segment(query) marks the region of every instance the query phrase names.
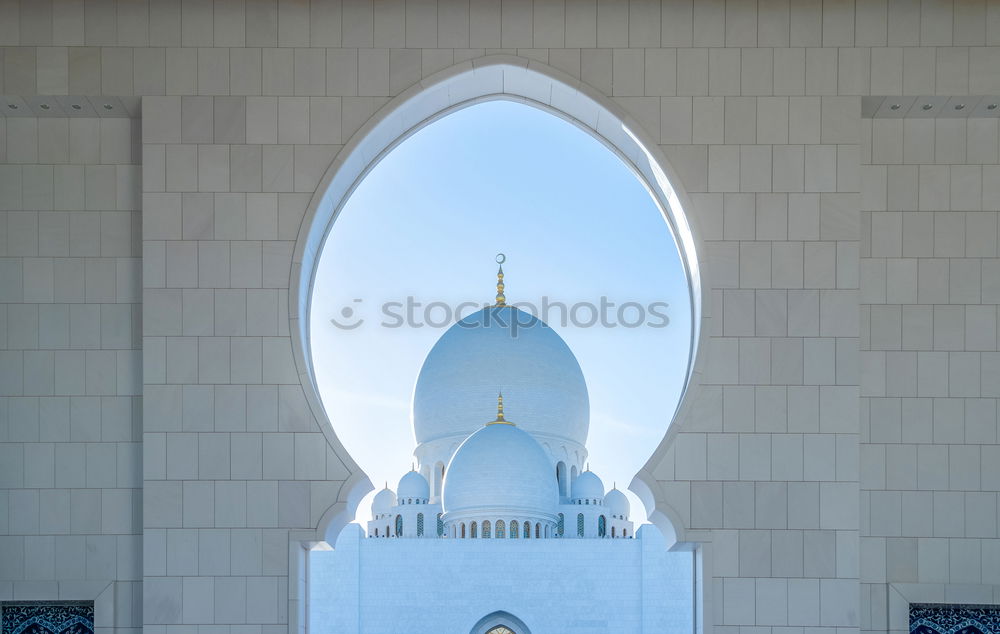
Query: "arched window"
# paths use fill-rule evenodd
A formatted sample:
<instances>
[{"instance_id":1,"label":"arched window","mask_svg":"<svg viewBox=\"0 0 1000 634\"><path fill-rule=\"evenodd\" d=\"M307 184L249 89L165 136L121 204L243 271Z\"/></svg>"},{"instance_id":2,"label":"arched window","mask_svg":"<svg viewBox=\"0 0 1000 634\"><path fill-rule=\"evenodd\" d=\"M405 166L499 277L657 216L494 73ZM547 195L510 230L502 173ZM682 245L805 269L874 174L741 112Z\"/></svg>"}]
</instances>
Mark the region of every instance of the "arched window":
<instances>
[{"instance_id":1,"label":"arched window","mask_svg":"<svg viewBox=\"0 0 1000 634\"><path fill-rule=\"evenodd\" d=\"M612 538L615 538L616 536L616 527L612 526L611 534Z\"/></svg>"},{"instance_id":2,"label":"arched window","mask_svg":"<svg viewBox=\"0 0 1000 634\"><path fill-rule=\"evenodd\" d=\"M606 521L607 523L606 517L602 515L598 519L598 536L602 538L606 536Z\"/></svg>"},{"instance_id":3,"label":"arched window","mask_svg":"<svg viewBox=\"0 0 1000 634\"><path fill-rule=\"evenodd\" d=\"M444 524L442 518L442 514L438 512L437 517L437 533L438 537L444 536Z\"/></svg>"},{"instance_id":4,"label":"arched window","mask_svg":"<svg viewBox=\"0 0 1000 634\"><path fill-rule=\"evenodd\" d=\"M512 520L510 523L510 533L509 538L514 539L519 538L519 522Z\"/></svg>"},{"instance_id":5,"label":"arched window","mask_svg":"<svg viewBox=\"0 0 1000 634\"><path fill-rule=\"evenodd\" d=\"M535 529L535 537L537 538L541 538L541 533L540 524L536 522ZM562 517L560 513L560 522Z\"/></svg>"},{"instance_id":6,"label":"arched window","mask_svg":"<svg viewBox=\"0 0 1000 634\"><path fill-rule=\"evenodd\" d=\"M401 515L397 515L395 519L395 533L397 537L402 536L403 530L403 519Z\"/></svg>"},{"instance_id":7,"label":"arched window","mask_svg":"<svg viewBox=\"0 0 1000 634\"><path fill-rule=\"evenodd\" d=\"M431 492L432 496L440 496L441 494L445 468L443 463L438 462L434 469L433 476L432 488Z\"/></svg>"},{"instance_id":8,"label":"arched window","mask_svg":"<svg viewBox=\"0 0 1000 634\"><path fill-rule=\"evenodd\" d=\"M627 537L627 529L623 529L622 535L624 536L622 537Z\"/></svg>"},{"instance_id":9,"label":"arched window","mask_svg":"<svg viewBox=\"0 0 1000 634\"><path fill-rule=\"evenodd\" d=\"M389 525L386 525L385 527L385 531L384 535L385 537L389 537L390 535Z\"/></svg>"},{"instance_id":10,"label":"arched window","mask_svg":"<svg viewBox=\"0 0 1000 634\"><path fill-rule=\"evenodd\" d=\"M375 530L375 536L376 538L379 537L379 532L377 528Z\"/></svg>"},{"instance_id":11,"label":"arched window","mask_svg":"<svg viewBox=\"0 0 1000 634\"><path fill-rule=\"evenodd\" d=\"M417 536L420 537L424 536L424 513L418 513L417 518Z\"/></svg>"},{"instance_id":12,"label":"arched window","mask_svg":"<svg viewBox=\"0 0 1000 634\"><path fill-rule=\"evenodd\" d=\"M484 520L482 523L482 538L491 538L491 525L489 520Z\"/></svg>"},{"instance_id":13,"label":"arched window","mask_svg":"<svg viewBox=\"0 0 1000 634\"><path fill-rule=\"evenodd\" d=\"M506 537L505 524L503 520L497 520L495 526L495 537L499 539Z\"/></svg>"},{"instance_id":14,"label":"arched window","mask_svg":"<svg viewBox=\"0 0 1000 634\"><path fill-rule=\"evenodd\" d=\"M464 539L466 536L466 527L464 523L462 523L461 526L460 533L460 537Z\"/></svg>"},{"instance_id":15,"label":"arched window","mask_svg":"<svg viewBox=\"0 0 1000 634\"><path fill-rule=\"evenodd\" d=\"M470 538L477 538L477 524L475 521L470 524Z\"/></svg>"},{"instance_id":16,"label":"arched window","mask_svg":"<svg viewBox=\"0 0 1000 634\"><path fill-rule=\"evenodd\" d=\"M523 532L526 539L531 537L531 524L528 522L524 522Z\"/></svg>"},{"instance_id":17,"label":"arched window","mask_svg":"<svg viewBox=\"0 0 1000 634\"><path fill-rule=\"evenodd\" d=\"M478 634L524 634L530 630L519 618L508 612L502 611L496 611L484 617L472 627L471 632Z\"/></svg>"},{"instance_id":18,"label":"arched window","mask_svg":"<svg viewBox=\"0 0 1000 634\"><path fill-rule=\"evenodd\" d=\"M558 516L557 528L556 532L557 536L562 537L564 534L564 517L563 513L559 513Z\"/></svg>"},{"instance_id":19,"label":"arched window","mask_svg":"<svg viewBox=\"0 0 1000 634\"><path fill-rule=\"evenodd\" d=\"M584 515L580 512L577 517L577 531L578 537L584 537Z\"/></svg>"},{"instance_id":20,"label":"arched window","mask_svg":"<svg viewBox=\"0 0 1000 634\"><path fill-rule=\"evenodd\" d=\"M556 467L556 477L560 496L569 496L569 488L567 480L566 465L564 462L560 461Z\"/></svg>"}]
</instances>

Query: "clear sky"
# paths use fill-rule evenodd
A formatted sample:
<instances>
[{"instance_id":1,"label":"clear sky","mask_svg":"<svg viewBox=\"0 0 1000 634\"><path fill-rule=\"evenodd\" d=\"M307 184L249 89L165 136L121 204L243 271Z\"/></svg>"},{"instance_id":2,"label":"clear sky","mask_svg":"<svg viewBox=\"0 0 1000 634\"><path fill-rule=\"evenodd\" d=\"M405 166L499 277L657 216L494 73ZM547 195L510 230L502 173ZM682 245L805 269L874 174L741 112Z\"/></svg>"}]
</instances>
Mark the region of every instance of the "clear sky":
<instances>
[{"instance_id":1,"label":"clear sky","mask_svg":"<svg viewBox=\"0 0 1000 634\"><path fill-rule=\"evenodd\" d=\"M624 490L665 433L683 387L691 329L688 291L676 246L662 215L643 185L617 156L586 132L550 114L522 104L499 100L469 107L428 125L392 150L357 187L335 222L318 264L310 322L314 366L323 402L339 438L379 489L387 480L391 488L410 467L415 442L410 420L410 399L422 361L444 329L447 311L440 305L425 313L427 303L493 302L497 253L504 252L508 303L528 301L539 307L543 297L562 303L638 302L621 314L626 322L644 324L634 328L560 324L559 314L549 321L574 352L586 378L591 401L590 464L609 490L615 482ZM422 304L409 324L392 328L383 310L384 302L407 302L407 296ZM664 321L645 311L652 302L666 302L667 327L646 326ZM635 520L646 517L637 498L630 493ZM358 510L359 520L369 516L370 495ZM590 308L579 308L577 322L589 322ZM617 308L611 308L608 323L617 323Z\"/></svg>"}]
</instances>

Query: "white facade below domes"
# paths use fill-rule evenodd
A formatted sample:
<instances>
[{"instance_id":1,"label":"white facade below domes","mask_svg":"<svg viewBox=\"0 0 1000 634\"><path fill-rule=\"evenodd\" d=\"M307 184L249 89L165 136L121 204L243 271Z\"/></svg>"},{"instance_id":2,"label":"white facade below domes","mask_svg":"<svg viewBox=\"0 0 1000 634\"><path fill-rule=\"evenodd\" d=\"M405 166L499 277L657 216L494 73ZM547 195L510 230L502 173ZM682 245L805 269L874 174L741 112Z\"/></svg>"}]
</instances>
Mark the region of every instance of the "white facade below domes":
<instances>
[{"instance_id":1,"label":"white facade below domes","mask_svg":"<svg viewBox=\"0 0 1000 634\"><path fill-rule=\"evenodd\" d=\"M485 616L503 611L519 619L531 634L569 634L583 631L593 634L691 634L691 554L667 552L665 540L653 526L644 527L636 539L595 541L589 540L366 540L358 526L349 526L340 535L333 551L317 552L310 591L311 626L320 632L343 632L353 634L384 634L388 632L436 632L465 634ZM560 590L545 591L555 585Z\"/></svg>"}]
</instances>

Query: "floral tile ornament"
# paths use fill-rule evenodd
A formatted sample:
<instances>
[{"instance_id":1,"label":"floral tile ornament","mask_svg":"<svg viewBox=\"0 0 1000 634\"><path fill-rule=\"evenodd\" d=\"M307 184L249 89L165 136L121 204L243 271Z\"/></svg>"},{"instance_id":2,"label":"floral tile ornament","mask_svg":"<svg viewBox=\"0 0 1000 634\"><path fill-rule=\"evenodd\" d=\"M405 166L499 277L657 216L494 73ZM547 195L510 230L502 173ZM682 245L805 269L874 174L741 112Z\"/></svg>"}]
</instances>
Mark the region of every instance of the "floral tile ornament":
<instances>
[{"instance_id":1,"label":"floral tile ornament","mask_svg":"<svg viewBox=\"0 0 1000 634\"><path fill-rule=\"evenodd\" d=\"M0 606L0 614L2 614L2 627L0 634L94 634L94 607L92 602L55 603L51 602L26 602L22 603L6 603Z\"/></svg>"},{"instance_id":2,"label":"floral tile ornament","mask_svg":"<svg viewBox=\"0 0 1000 634\"><path fill-rule=\"evenodd\" d=\"M1000 605L956 605L934 604L910 604L910 634L992 634L1000 632Z\"/></svg>"}]
</instances>

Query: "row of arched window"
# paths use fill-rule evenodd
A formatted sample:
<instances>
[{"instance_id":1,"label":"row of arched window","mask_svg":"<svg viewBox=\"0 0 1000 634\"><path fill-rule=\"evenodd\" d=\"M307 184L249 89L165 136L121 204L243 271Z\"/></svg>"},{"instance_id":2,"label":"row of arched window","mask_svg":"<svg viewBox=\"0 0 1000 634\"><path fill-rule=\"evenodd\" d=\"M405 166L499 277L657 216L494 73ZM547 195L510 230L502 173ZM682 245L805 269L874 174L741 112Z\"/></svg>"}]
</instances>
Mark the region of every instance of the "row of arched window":
<instances>
[{"instance_id":1,"label":"row of arched window","mask_svg":"<svg viewBox=\"0 0 1000 634\"><path fill-rule=\"evenodd\" d=\"M485 520L480 523L474 521L466 525L463 521L454 531L456 537L463 538L515 538L531 539L534 532L534 538L539 539L547 536L541 524L525 521L521 523L516 520L512 520L508 523L501 519L491 524L490 520Z\"/></svg>"},{"instance_id":2,"label":"row of arched window","mask_svg":"<svg viewBox=\"0 0 1000 634\"><path fill-rule=\"evenodd\" d=\"M597 537L602 538L607 537L607 520L606 516L602 515L597 518ZM577 515L577 537L583 537L585 532L585 518L583 513ZM611 537L617 537L617 530L612 526ZM622 537L627 537L627 529L622 529Z\"/></svg>"},{"instance_id":3,"label":"row of arched window","mask_svg":"<svg viewBox=\"0 0 1000 634\"><path fill-rule=\"evenodd\" d=\"M395 532L391 535L388 524L385 526L384 533L380 533L379 527L375 529L374 537L378 537L403 536L404 521L402 515L396 515L394 523ZM417 536L420 537L424 536L424 513L418 513L416 519ZM443 535L443 525L441 522L441 514L438 514L438 536Z\"/></svg>"},{"instance_id":4,"label":"row of arched window","mask_svg":"<svg viewBox=\"0 0 1000 634\"><path fill-rule=\"evenodd\" d=\"M455 529L455 536L462 538L531 538L533 531L536 539L546 536L540 523L532 524L526 520L523 524L514 519L507 523L499 519L492 525L488 519L480 524L474 521L467 525L463 522ZM597 521L597 535L601 538L607 537L607 519L602 514ZM580 512L577 516L577 537L585 537L585 516ZM422 538L425 534L424 525L424 513L418 513L416 518L417 536ZM395 520L395 536L402 536L404 524L402 515L396 515ZM560 537L564 535L564 515L560 512L555 534ZM437 537L444 536L444 525L441 513L437 513ZM374 537L391 537L390 528L387 524L383 533L376 527ZM616 527L611 528L611 538L618 537ZM621 537L628 538L627 529L622 529Z\"/></svg>"}]
</instances>

